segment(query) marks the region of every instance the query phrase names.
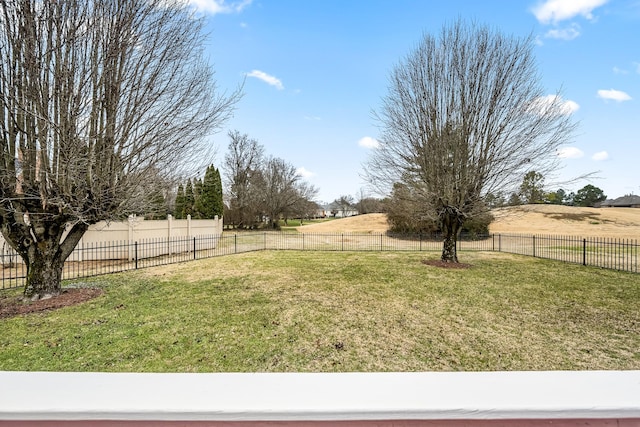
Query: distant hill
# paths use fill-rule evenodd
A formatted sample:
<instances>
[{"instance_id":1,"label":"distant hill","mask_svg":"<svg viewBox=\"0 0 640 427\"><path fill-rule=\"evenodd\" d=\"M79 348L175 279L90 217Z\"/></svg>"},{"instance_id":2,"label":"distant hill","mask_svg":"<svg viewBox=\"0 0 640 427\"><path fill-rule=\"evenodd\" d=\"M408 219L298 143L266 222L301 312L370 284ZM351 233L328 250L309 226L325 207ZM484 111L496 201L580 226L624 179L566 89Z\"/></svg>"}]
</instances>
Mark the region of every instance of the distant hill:
<instances>
[{"instance_id":1,"label":"distant hill","mask_svg":"<svg viewBox=\"0 0 640 427\"><path fill-rule=\"evenodd\" d=\"M332 220L320 223L315 223L298 227L297 228L298 231L304 233L384 233L388 230L387 215L380 213L373 213L354 216Z\"/></svg>"},{"instance_id":2,"label":"distant hill","mask_svg":"<svg viewBox=\"0 0 640 427\"><path fill-rule=\"evenodd\" d=\"M496 219L490 226L490 232L497 233L557 234L562 235L626 238L640 239L640 208L597 208L575 207L556 205L523 205L523 206L503 208L494 210L493 213Z\"/></svg>"},{"instance_id":3,"label":"distant hill","mask_svg":"<svg viewBox=\"0 0 640 427\"><path fill-rule=\"evenodd\" d=\"M545 234L640 239L640 208L593 208L573 207L558 205L525 205L523 206L502 208L492 211L496 219L490 226L490 232L498 233ZM297 227L298 231L304 233L383 233L388 230L386 214L366 214Z\"/></svg>"}]
</instances>

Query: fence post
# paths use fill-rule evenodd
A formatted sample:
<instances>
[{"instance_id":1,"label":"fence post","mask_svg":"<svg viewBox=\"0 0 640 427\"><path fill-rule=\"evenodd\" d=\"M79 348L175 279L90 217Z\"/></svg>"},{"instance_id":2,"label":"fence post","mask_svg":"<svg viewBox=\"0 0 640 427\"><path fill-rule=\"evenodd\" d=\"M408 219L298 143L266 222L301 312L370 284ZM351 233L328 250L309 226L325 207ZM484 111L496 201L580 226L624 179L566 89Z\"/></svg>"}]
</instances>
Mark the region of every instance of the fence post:
<instances>
[{"instance_id":1,"label":"fence post","mask_svg":"<svg viewBox=\"0 0 640 427\"><path fill-rule=\"evenodd\" d=\"M267 234L265 231L263 234L263 242L264 250L268 249L267 248Z\"/></svg>"},{"instance_id":2,"label":"fence post","mask_svg":"<svg viewBox=\"0 0 640 427\"><path fill-rule=\"evenodd\" d=\"M344 233L342 233L341 236L341 250L344 251Z\"/></svg>"},{"instance_id":3,"label":"fence post","mask_svg":"<svg viewBox=\"0 0 640 427\"><path fill-rule=\"evenodd\" d=\"M501 234L499 234L498 237L499 238L498 241L499 245L498 246L498 252L501 252Z\"/></svg>"},{"instance_id":4,"label":"fence post","mask_svg":"<svg viewBox=\"0 0 640 427\"><path fill-rule=\"evenodd\" d=\"M586 266L586 238L584 238L583 241L583 266Z\"/></svg>"},{"instance_id":5,"label":"fence post","mask_svg":"<svg viewBox=\"0 0 640 427\"><path fill-rule=\"evenodd\" d=\"M167 227L168 231L167 236L167 251L169 256L173 255L172 254L171 247L171 242L173 223L173 217L170 213L167 216Z\"/></svg>"},{"instance_id":6,"label":"fence post","mask_svg":"<svg viewBox=\"0 0 640 427\"><path fill-rule=\"evenodd\" d=\"M422 251L422 234L420 231L419 236L419 250Z\"/></svg>"},{"instance_id":7,"label":"fence post","mask_svg":"<svg viewBox=\"0 0 640 427\"><path fill-rule=\"evenodd\" d=\"M536 247L535 242L536 242L535 235L532 236L533 242L533 257L536 257L536 253L535 251Z\"/></svg>"},{"instance_id":8,"label":"fence post","mask_svg":"<svg viewBox=\"0 0 640 427\"><path fill-rule=\"evenodd\" d=\"M492 234L492 251L495 252L495 234Z\"/></svg>"},{"instance_id":9,"label":"fence post","mask_svg":"<svg viewBox=\"0 0 640 427\"><path fill-rule=\"evenodd\" d=\"M383 251L383 235L381 232L380 237L380 251Z\"/></svg>"},{"instance_id":10,"label":"fence post","mask_svg":"<svg viewBox=\"0 0 640 427\"><path fill-rule=\"evenodd\" d=\"M136 240L134 244L135 263L135 269L138 269L138 243Z\"/></svg>"},{"instance_id":11,"label":"fence post","mask_svg":"<svg viewBox=\"0 0 640 427\"><path fill-rule=\"evenodd\" d=\"M193 237L193 258L195 261L196 257L196 237Z\"/></svg>"},{"instance_id":12,"label":"fence post","mask_svg":"<svg viewBox=\"0 0 640 427\"><path fill-rule=\"evenodd\" d=\"M238 254L237 253L237 234L235 234L234 237L234 253Z\"/></svg>"}]
</instances>

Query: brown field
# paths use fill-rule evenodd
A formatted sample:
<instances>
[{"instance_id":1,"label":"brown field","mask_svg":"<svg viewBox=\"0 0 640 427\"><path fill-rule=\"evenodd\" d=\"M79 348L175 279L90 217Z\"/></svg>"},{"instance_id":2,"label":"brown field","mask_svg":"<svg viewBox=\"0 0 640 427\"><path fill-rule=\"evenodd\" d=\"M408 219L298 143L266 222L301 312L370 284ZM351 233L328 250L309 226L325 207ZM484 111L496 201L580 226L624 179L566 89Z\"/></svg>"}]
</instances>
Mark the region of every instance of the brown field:
<instances>
[{"instance_id":1,"label":"brown field","mask_svg":"<svg viewBox=\"0 0 640 427\"><path fill-rule=\"evenodd\" d=\"M564 235L591 237L640 239L640 209L624 208L588 208L553 205L527 205L523 206L498 209L494 211L495 220L490 227L490 233L506 233ZM385 233L388 229L385 214L368 214L302 226L297 228L299 232L308 233Z\"/></svg>"},{"instance_id":2,"label":"brown field","mask_svg":"<svg viewBox=\"0 0 640 427\"><path fill-rule=\"evenodd\" d=\"M490 232L495 233L513 233L566 235L592 237L640 239L640 209L628 208L589 208L554 205L526 205L521 207L499 209L494 211L495 220L490 226Z\"/></svg>"},{"instance_id":3,"label":"brown field","mask_svg":"<svg viewBox=\"0 0 640 427\"><path fill-rule=\"evenodd\" d=\"M386 214L378 213L368 214L355 216L301 226L296 228L299 232L306 233L383 233L387 231L388 227Z\"/></svg>"}]
</instances>

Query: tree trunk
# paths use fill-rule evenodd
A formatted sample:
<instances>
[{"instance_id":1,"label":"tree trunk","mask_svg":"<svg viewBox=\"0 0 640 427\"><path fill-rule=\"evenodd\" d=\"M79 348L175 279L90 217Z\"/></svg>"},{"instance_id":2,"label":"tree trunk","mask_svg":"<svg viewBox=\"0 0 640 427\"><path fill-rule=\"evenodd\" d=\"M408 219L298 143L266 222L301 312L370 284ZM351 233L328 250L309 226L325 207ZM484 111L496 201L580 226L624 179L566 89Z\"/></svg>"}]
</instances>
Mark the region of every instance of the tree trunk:
<instances>
[{"instance_id":1,"label":"tree trunk","mask_svg":"<svg viewBox=\"0 0 640 427\"><path fill-rule=\"evenodd\" d=\"M61 291L61 284L64 262L73 251L89 226L84 223L77 223L66 229L67 222L62 220L39 220L27 221L20 224L16 221L4 223L2 229L5 239L19 254L25 263L27 268L26 282L23 294L25 298L34 300L59 295Z\"/></svg>"},{"instance_id":2,"label":"tree trunk","mask_svg":"<svg viewBox=\"0 0 640 427\"><path fill-rule=\"evenodd\" d=\"M24 291L24 297L34 300L60 295L61 290L61 284L64 261L57 255L60 251L45 251L47 252L36 251L27 264L27 272L26 283Z\"/></svg>"},{"instance_id":3,"label":"tree trunk","mask_svg":"<svg viewBox=\"0 0 640 427\"><path fill-rule=\"evenodd\" d=\"M458 209L446 205L440 214L443 230L445 234L443 245L443 249L440 261L452 263L458 263L457 252L457 241L463 225L465 217Z\"/></svg>"}]
</instances>

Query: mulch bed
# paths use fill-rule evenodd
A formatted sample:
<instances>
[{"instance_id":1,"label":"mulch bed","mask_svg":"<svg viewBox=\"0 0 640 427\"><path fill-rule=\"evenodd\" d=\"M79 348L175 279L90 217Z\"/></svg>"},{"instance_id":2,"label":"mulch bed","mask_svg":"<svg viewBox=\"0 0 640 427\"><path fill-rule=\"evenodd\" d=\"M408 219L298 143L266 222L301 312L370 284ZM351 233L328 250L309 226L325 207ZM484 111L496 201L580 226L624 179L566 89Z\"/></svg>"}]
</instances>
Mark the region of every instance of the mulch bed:
<instances>
[{"instance_id":1,"label":"mulch bed","mask_svg":"<svg viewBox=\"0 0 640 427\"><path fill-rule=\"evenodd\" d=\"M60 295L51 298L34 301L23 300L21 297L6 297L0 296L0 319L12 317L30 313L47 311L78 304L97 297L102 294L102 289L94 288L72 288L63 290Z\"/></svg>"},{"instance_id":2,"label":"mulch bed","mask_svg":"<svg viewBox=\"0 0 640 427\"><path fill-rule=\"evenodd\" d=\"M423 260L422 263L426 265L443 268L452 269L466 269L471 267L471 265L466 263L459 263L445 262L441 260Z\"/></svg>"}]
</instances>

